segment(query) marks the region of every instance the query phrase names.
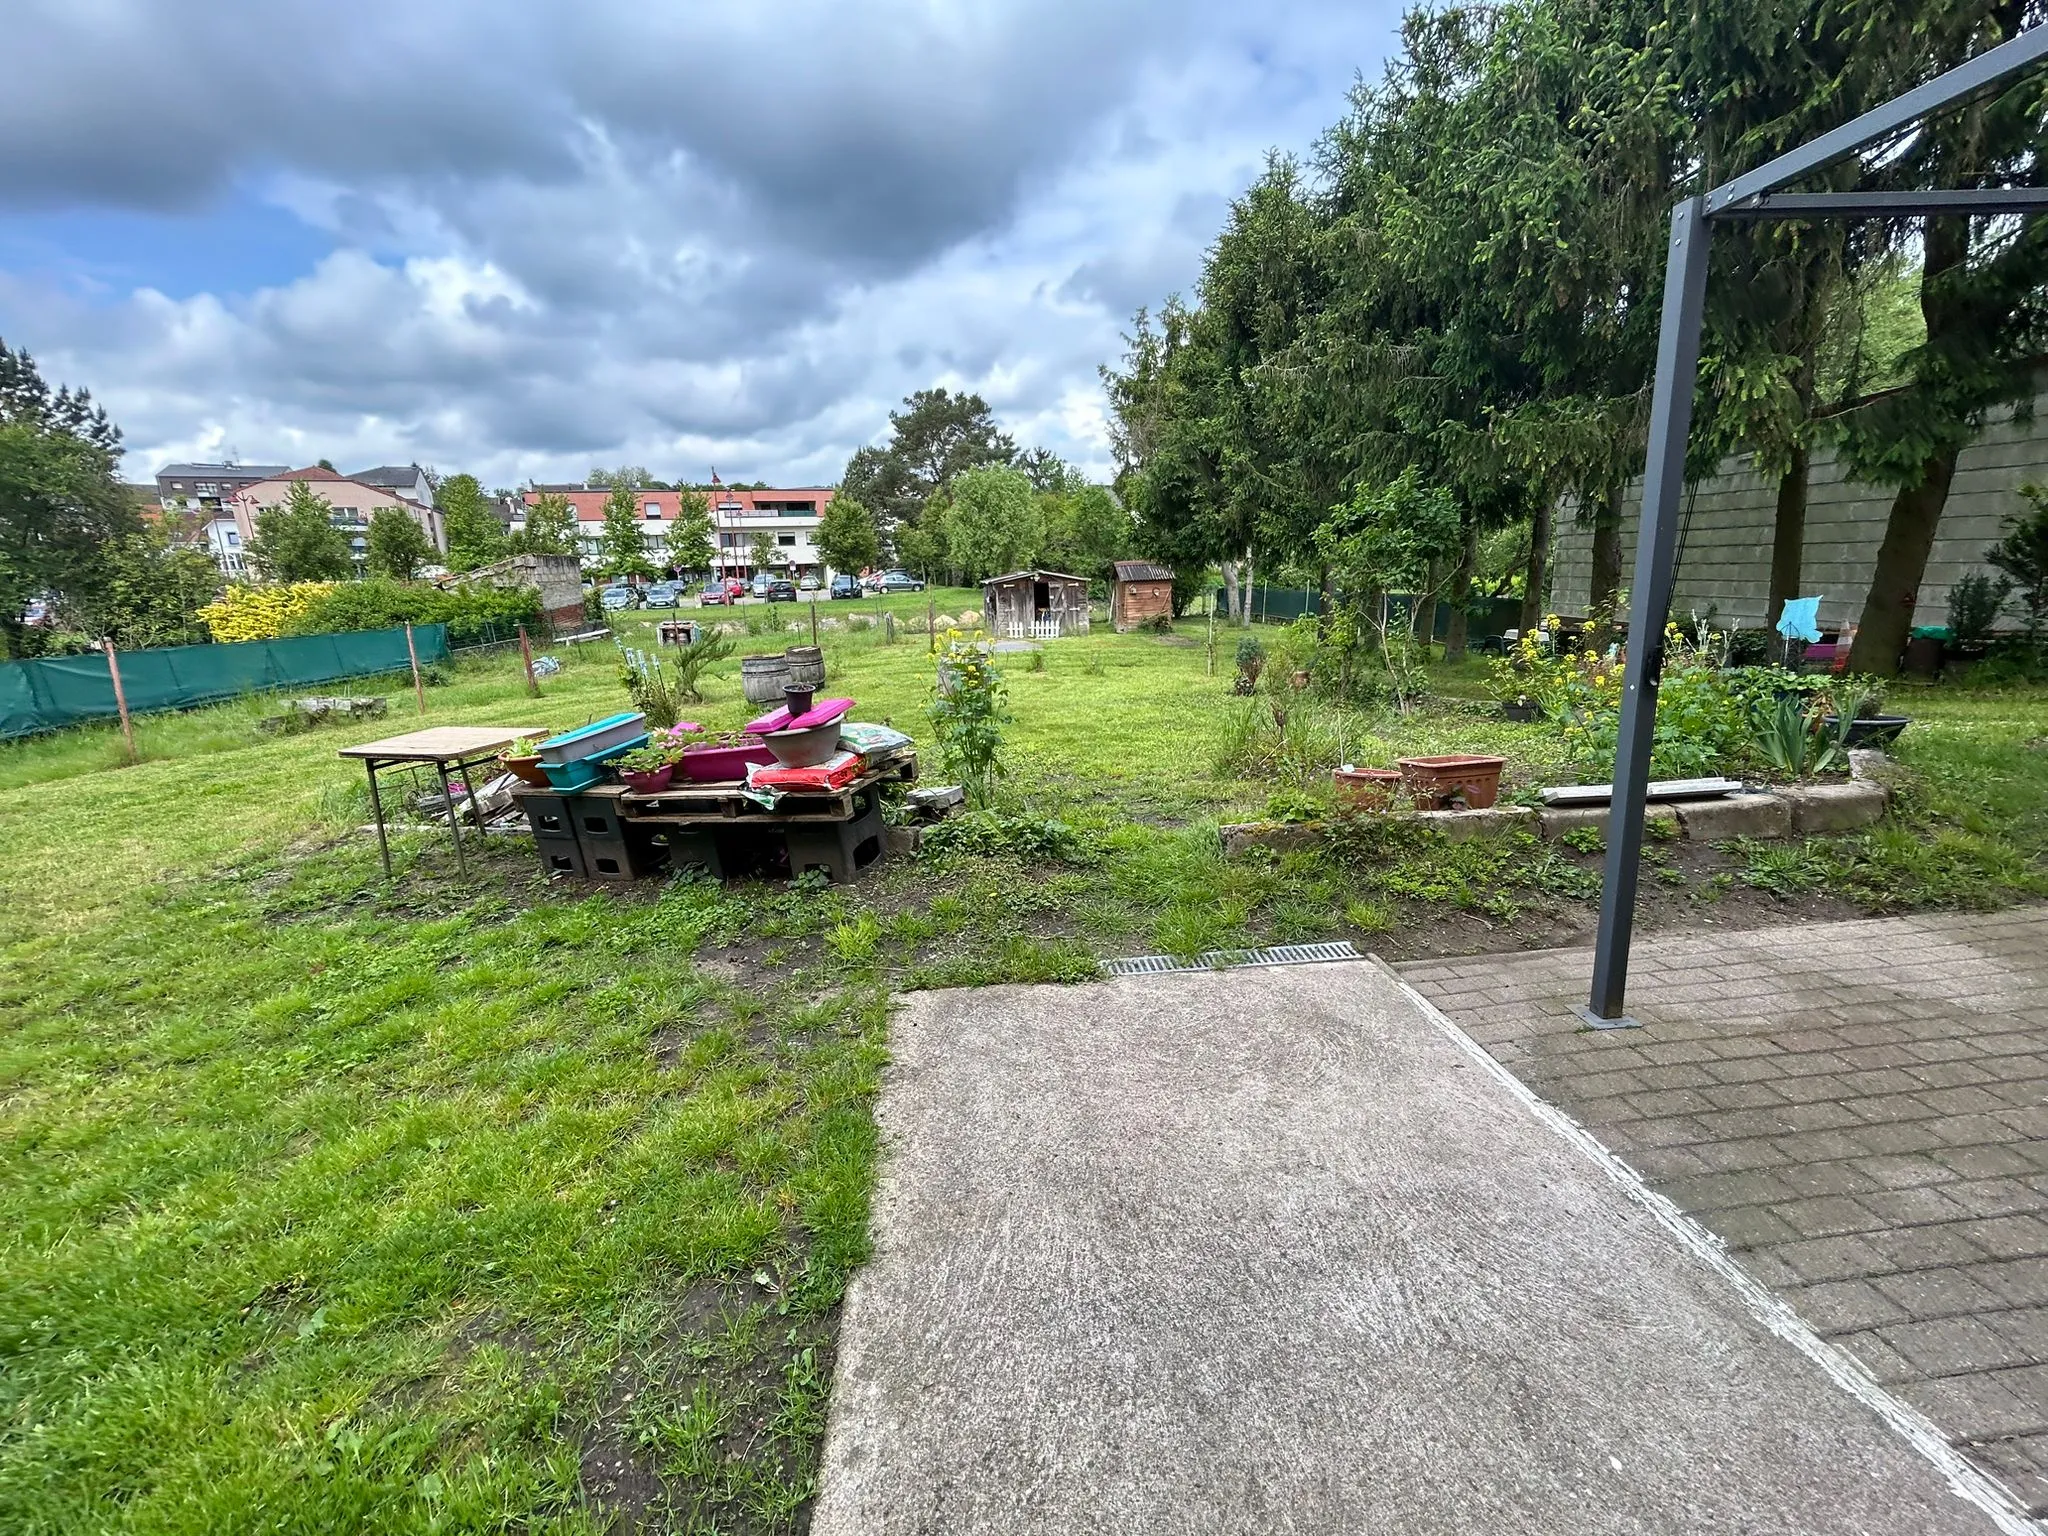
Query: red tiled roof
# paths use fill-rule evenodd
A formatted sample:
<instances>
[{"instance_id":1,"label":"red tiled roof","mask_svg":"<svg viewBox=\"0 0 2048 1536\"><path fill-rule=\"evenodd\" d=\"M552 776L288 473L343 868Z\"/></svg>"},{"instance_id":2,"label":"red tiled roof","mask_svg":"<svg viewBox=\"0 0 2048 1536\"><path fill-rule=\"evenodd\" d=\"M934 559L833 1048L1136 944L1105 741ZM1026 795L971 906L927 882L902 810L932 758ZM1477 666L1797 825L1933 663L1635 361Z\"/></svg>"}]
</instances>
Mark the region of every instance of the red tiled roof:
<instances>
[{"instance_id":1,"label":"red tiled roof","mask_svg":"<svg viewBox=\"0 0 2048 1536\"><path fill-rule=\"evenodd\" d=\"M317 466L291 471L271 478L281 481L337 481L349 478L323 466Z\"/></svg>"}]
</instances>

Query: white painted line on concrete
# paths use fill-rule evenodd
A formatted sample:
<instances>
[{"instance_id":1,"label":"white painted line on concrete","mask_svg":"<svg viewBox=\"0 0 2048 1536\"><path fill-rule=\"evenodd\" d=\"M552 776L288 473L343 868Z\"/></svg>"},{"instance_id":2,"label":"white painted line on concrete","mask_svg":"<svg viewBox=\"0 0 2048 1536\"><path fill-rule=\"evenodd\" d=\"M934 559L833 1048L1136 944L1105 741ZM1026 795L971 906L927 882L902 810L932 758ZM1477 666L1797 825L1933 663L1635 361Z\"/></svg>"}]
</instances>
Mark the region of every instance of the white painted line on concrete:
<instances>
[{"instance_id":1,"label":"white painted line on concrete","mask_svg":"<svg viewBox=\"0 0 2048 1536\"><path fill-rule=\"evenodd\" d=\"M1875 1381L1859 1361L1817 1334L1794 1310L1749 1274L1729 1254L1720 1238L1645 1183L1640 1175L1574 1119L1540 1097L1377 954L1370 959L1409 996L1431 1022L1541 1120L1590 1159L1679 1242L1723 1278L1755 1319L1811 1359L1838 1387L1871 1410L1942 1475L1957 1495L1982 1510L2009 1536L2043 1536L2048 1526L2029 1518L2008 1490L1957 1451L1931 1419Z\"/></svg>"}]
</instances>

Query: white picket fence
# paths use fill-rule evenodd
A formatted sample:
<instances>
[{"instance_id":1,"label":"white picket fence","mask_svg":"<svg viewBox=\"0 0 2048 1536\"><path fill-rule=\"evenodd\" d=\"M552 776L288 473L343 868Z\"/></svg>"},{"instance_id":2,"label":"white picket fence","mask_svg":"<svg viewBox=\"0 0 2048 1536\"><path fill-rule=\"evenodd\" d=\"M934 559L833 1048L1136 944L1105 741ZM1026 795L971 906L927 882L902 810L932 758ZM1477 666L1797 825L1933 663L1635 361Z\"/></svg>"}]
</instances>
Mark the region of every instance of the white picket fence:
<instances>
[{"instance_id":1,"label":"white picket fence","mask_svg":"<svg viewBox=\"0 0 2048 1536\"><path fill-rule=\"evenodd\" d=\"M1060 619L1051 617L1029 621L1011 620L1006 627L1006 637L1013 639L1047 639L1058 638L1064 633L1085 634L1089 632L1089 620L1087 614L1080 614L1072 630L1062 631Z\"/></svg>"}]
</instances>

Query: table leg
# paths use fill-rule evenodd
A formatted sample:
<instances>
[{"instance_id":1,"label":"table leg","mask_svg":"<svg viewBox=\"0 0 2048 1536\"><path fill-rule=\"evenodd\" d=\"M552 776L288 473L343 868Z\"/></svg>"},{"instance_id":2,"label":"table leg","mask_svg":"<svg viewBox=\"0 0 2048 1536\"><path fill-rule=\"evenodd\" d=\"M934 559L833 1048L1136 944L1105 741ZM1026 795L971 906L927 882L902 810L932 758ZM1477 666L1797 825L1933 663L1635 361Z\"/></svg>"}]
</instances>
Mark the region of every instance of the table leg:
<instances>
[{"instance_id":1,"label":"table leg","mask_svg":"<svg viewBox=\"0 0 2048 1536\"><path fill-rule=\"evenodd\" d=\"M377 832L382 865L385 876L389 878L392 872L385 825L378 785L376 761L369 759L365 760L373 811L373 817Z\"/></svg>"},{"instance_id":2,"label":"table leg","mask_svg":"<svg viewBox=\"0 0 2048 1536\"><path fill-rule=\"evenodd\" d=\"M454 805L446 761L437 760L435 765L444 799L444 803L454 843L459 873L466 874L466 858Z\"/></svg>"}]
</instances>

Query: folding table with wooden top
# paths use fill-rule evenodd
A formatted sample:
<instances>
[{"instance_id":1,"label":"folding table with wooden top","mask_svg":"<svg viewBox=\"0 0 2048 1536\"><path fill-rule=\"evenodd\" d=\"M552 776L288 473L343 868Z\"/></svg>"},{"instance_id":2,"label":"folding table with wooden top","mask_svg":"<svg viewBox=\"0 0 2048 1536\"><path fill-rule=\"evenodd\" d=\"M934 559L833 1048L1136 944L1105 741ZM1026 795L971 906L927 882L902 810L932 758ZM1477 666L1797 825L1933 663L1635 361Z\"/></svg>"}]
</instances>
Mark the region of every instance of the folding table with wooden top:
<instances>
[{"instance_id":1,"label":"folding table with wooden top","mask_svg":"<svg viewBox=\"0 0 2048 1536\"><path fill-rule=\"evenodd\" d=\"M386 767L432 765L437 772L455 845L458 869L466 872L466 862L450 782L450 774L489 760L517 742L549 733L546 727L445 726L428 728L341 750L340 756L365 762L384 874L392 874L377 774Z\"/></svg>"}]
</instances>

